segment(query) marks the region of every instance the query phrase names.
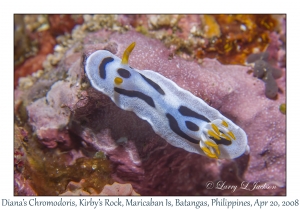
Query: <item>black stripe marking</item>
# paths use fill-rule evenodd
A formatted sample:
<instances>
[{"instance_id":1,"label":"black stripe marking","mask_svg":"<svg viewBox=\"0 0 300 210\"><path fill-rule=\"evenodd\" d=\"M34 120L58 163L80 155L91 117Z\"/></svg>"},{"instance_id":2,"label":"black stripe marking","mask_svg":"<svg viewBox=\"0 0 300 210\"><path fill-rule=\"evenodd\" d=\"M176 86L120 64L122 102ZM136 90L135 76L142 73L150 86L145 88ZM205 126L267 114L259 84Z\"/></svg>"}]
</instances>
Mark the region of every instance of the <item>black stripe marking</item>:
<instances>
[{"instance_id":1,"label":"black stripe marking","mask_svg":"<svg viewBox=\"0 0 300 210\"><path fill-rule=\"evenodd\" d=\"M113 59L115 58L109 57L105 57L107 58L104 58L101 62L99 66L99 73L101 78L104 79L106 78L106 67L107 63L109 63L115 60Z\"/></svg>"},{"instance_id":2,"label":"black stripe marking","mask_svg":"<svg viewBox=\"0 0 300 210\"><path fill-rule=\"evenodd\" d=\"M159 85L150 79L141 74L140 74L145 81L150 85L158 92L163 95L165 95L165 93Z\"/></svg>"},{"instance_id":3,"label":"black stripe marking","mask_svg":"<svg viewBox=\"0 0 300 210\"><path fill-rule=\"evenodd\" d=\"M120 67L117 71L120 76L124 78L128 78L132 75L131 74L128 70L121 68Z\"/></svg>"},{"instance_id":4,"label":"black stripe marking","mask_svg":"<svg viewBox=\"0 0 300 210\"><path fill-rule=\"evenodd\" d=\"M221 137L220 138L222 139L218 140L211 136L208 137L213 140L215 143L219 145L220 144L227 145L231 145L232 142Z\"/></svg>"},{"instance_id":5,"label":"black stripe marking","mask_svg":"<svg viewBox=\"0 0 300 210\"><path fill-rule=\"evenodd\" d=\"M208 122L210 122L210 120L204 116L199 114L192 110L187 107L183 106L179 106L181 107L178 109L180 113L184 116L194 117L195 118Z\"/></svg>"},{"instance_id":6,"label":"black stripe marking","mask_svg":"<svg viewBox=\"0 0 300 210\"><path fill-rule=\"evenodd\" d=\"M199 130L199 126L198 126L194 123L190 121L185 121L186 127L190 130L194 131L198 131Z\"/></svg>"},{"instance_id":7,"label":"black stripe marking","mask_svg":"<svg viewBox=\"0 0 300 210\"><path fill-rule=\"evenodd\" d=\"M169 121L169 125L173 132L180 136L181 137L191 142L191 143L198 144L199 142L199 140L197 140L189 136L181 130L179 126L177 121L171 114L167 113L166 116L167 117Z\"/></svg>"},{"instance_id":8,"label":"black stripe marking","mask_svg":"<svg viewBox=\"0 0 300 210\"><path fill-rule=\"evenodd\" d=\"M122 89L120 88L114 87L114 91L115 91L120 94L125 95L129 97L135 97L140 98L140 99L145 101L147 104L155 108L155 105L153 99L147 95L146 95L143 93L138 91L134 91Z\"/></svg>"}]
</instances>

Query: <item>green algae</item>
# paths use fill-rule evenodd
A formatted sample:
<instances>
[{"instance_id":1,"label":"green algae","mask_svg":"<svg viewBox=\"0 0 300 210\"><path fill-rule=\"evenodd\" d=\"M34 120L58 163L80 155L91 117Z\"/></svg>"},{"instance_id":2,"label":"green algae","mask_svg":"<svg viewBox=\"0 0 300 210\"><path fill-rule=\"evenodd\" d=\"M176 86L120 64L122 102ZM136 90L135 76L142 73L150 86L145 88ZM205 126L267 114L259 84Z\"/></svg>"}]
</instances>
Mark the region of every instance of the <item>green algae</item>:
<instances>
[{"instance_id":1,"label":"green algae","mask_svg":"<svg viewBox=\"0 0 300 210\"><path fill-rule=\"evenodd\" d=\"M286 115L286 104L284 103L280 105L279 108L280 112L285 115Z\"/></svg>"},{"instance_id":2,"label":"green algae","mask_svg":"<svg viewBox=\"0 0 300 210\"><path fill-rule=\"evenodd\" d=\"M98 152L92 157L81 157L76 159L73 164L67 165L70 161L69 151L63 151L59 149L49 149L39 143L36 137L34 137L29 140L27 148L27 154L23 176L30 181L30 185L38 195L58 195L64 193L69 182L72 181L78 182L82 179L86 179L82 186L83 190L88 191L88 189L93 188L99 194L106 184L112 184L113 182L111 178L111 168L110 161L105 158L105 155Z\"/></svg>"},{"instance_id":3,"label":"green algae","mask_svg":"<svg viewBox=\"0 0 300 210\"><path fill-rule=\"evenodd\" d=\"M14 118L15 122L18 126L24 126L28 119L27 109L26 111L26 106L25 106L23 101L21 101L16 107Z\"/></svg>"},{"instance_id":4,"label":"green algae","mask_svg":"<svg viewBox=\"0 0 300 210\"><path fill-rule=\"evenodd\" d=\"M104 159L105 160L106 159L106 155L103 153L105 152L99 151L95 153L94 158Z\"/></svg>"}]
</instances>

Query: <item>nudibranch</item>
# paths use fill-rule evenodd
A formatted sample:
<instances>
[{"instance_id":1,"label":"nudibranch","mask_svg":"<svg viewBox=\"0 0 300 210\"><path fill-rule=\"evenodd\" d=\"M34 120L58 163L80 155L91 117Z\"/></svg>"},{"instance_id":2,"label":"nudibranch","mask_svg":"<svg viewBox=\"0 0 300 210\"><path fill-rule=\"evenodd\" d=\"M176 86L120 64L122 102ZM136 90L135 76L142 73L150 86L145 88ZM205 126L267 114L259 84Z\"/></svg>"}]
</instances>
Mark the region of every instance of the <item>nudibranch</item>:
<instances>
[{"instance_id":1,"label":"nudibranch","mask_svg":"<svg viewBox=\"0 0 300 210\"><path fill-rule=\"evenodd\" d=\"M173 146L185 149L187 151L218 159L232 159L240 156L250 149L247 144L247 137L244 131L230 120L223 116L220 112L206 104L203 100L195 96L188 91L183 89L171 80L152 70L140 70L130 67L128 64L129 55L136 45L134 41L125 51L123 55L122 60L110 52L105 50L99 50L93 53L87 58L85 66L85 71L93 88L94 88L110 97L115 104L122 109L129 111L133 111L136 115L150 124L155 132L163 138Z\"/></svg>"}]
</instances>

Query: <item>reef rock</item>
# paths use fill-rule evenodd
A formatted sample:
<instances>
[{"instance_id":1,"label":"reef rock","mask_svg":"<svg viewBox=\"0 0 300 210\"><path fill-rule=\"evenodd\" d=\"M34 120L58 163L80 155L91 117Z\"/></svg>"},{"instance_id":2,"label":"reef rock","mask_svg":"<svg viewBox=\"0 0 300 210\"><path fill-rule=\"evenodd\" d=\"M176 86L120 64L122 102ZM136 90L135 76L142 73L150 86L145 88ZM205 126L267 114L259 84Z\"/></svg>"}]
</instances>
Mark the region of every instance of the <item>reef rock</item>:
<instances>
[{"instance_id":1,"label":"reef rock","mask_svg":"<svg viewBox=\"0 0 300 210\"><path fill-rule=\"evenodd\" d=\"M27 196L35 196L37 195L35 191L32 188L29 181L24 178L21 174L15 174L14 177L14 195Z\"/></svg>"},{"instance_id":2,"label":"reef rock","mask_svg":"<svg viewBox=\"0 0 300 210\"><path fill-rule=\"evenodd\" d=\"M104 186L104 188L100 194L101 195L111 195L122 196L139 195L139 194L134 191L131 185L132 184L122 184L115 182L111 185L108 185Z\"/></svg>"},{"instance_id":3,"label":"reef rock","mask_svg":"<svg viewBox=\"0 0 300 210\"><path fill-rule=\"evenodd\" d=\"M78 52L71 48L53 73L65 71L66 77L53 83L47 94L32 102L25 103L28 114L28 121L41 141L50 148L63 146L71 149L74 144L74 136L81 141L81 146L103 151L114 166L113 171L113 179L120 183L131 183L136 192L142 195L261 195L285 194L285 166L286 153L285 145L286 131L285 116L279 112L279 105L285 102L285 94L279 93L277 100L267 99L264 94L264 82L247 73L250 67L227 65L221 65L218 61L205 58L201 64L184 60L176 56L169 60L170 52L160 41L148 38L133 31L122 34L103 31L88 34L84 40L82 52ZM82 54L87 56L96 50L105 49L110 50L120 57L128 45L135 40L136 46L129 59L130 65L138 69L151 69L174 81L178 85L204 100L246 131L250 148L250 154L233 160L216 160L188 152L180 148L173 147L155 133L147 122L139 118L133 113L118 108L108 97L89 86L88 80L84 73ZM244 189L230 190L219 190L216 186L209 188L207 184L209 181L216 184L221 180L227 184L240 186L243 181L251 183L258 182L262 184L274 185L275 189L249 191ZM17 100L29 100L24 98L27 92L34 88L38 82L29 89L17 94ZM285 90L285 83L279 83L280 88Z\"/></svg>"},{"instance_id":4,"label":"reef rock","mask_svg":"<svg viewBox=\"0 0 300 210\"><path fill-rule=\"evenodd\" d=\"M140 195L134 191L132 185L130 184L122 184L115 182L111 185L108 184L104 186L103 190L99 193L98 193L92 188L88 188L85 192L84 186L85 180L83 179L79 181L81 182L76 182L72 181L67 185L66 192L65 192L59 195L69 196L72 195L80 196L97 195L103 195L108 196L106 195L117 196L127 196Z\"/></svg>"}]
</instances>

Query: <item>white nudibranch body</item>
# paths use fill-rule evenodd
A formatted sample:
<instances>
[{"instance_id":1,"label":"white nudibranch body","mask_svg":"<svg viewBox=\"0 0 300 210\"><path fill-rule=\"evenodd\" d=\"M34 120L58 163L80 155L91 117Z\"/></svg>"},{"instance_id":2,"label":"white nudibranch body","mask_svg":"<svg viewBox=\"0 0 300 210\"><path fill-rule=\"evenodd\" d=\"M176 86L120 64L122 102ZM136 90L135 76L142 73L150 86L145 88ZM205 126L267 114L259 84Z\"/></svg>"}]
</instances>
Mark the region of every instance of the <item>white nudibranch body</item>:
<instances>
[{"instance_id":1,"label":"white nudibranch body","mask_svg":"<svg viewBox=\"0 0 300 210\"><path fill-rule=\"evenodd\" d=\"M247 144L247 137L244 131L230 120L222 115L220 112L206 104L203 100L195 96L191 93L181 88L177 84L161 75L151 70L140 70L132 68L128 64L128 58L136 43L132 43L125 51L122 60L108 51L104 50L100 50L93 53L87 58L85 66L85 71L93 87L110 97L113 102L120 108L128 111L132 111L139 117L147 121L152 127L154 131L172 145L176 147L182 148L187 151L207 156L211 158L228 159L232 159L240 156L245 152L250 150Z\"/></svg>"}]
</instances>

